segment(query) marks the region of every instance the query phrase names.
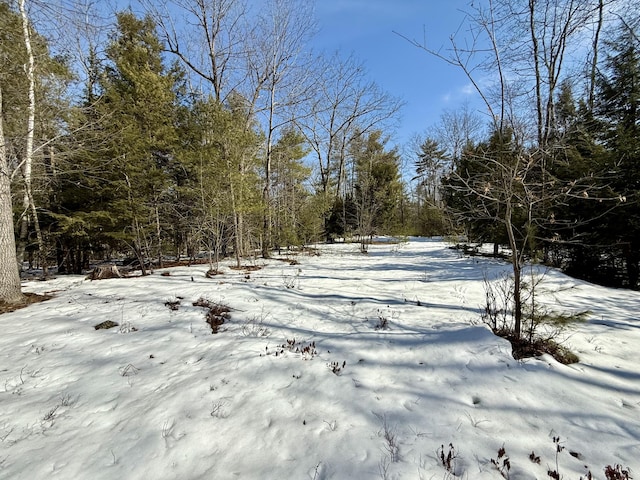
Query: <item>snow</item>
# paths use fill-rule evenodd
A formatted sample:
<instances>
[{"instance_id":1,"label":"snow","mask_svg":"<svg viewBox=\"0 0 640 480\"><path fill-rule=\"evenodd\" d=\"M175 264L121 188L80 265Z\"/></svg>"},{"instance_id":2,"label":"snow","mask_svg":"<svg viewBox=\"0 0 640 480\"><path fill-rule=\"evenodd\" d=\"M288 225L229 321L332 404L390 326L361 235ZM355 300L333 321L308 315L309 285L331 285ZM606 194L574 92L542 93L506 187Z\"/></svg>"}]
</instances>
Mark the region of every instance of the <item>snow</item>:
<instances>
[{"instance_id":1,"label":"snow","mask_svg":"<svg viewBox=\"0 0 640 480\"><path fill-rule=\"evenodd\" d=\"M294 265L278 260L256 260L260 271L236 271L223 264L223 275L206 279L207 265L166 269L171 274L93 281L76 276L24 283L23 291L54 294L52 299L0 317L0 479L352 479L500 479L498 451L503 446L510 461L510 479L546 479L548 470L556 470L565 479L578 479L590 470L595 478L603 479L606 465L629 467L633 477L640 472L640 375L636 361L640 345L640 293L595 286L549 270L544 280L545 300L561 312L591 311L586 322L572 326L564 344L581 357L578 364L562 365L548 356L516 362L507 341L495 336L480 321L484 275L494 279L509 266L499 260L462 256L439 239L414 239L402 243L380 242L361 255L358 244L320 245L320 256L299 253ZM191 304L200 298L229 305L233 312L216 335L205 322L205 309ZM456 449L449 472L444 468L439 453L449 454L450 444ZM94 326L108 319L120 326L98 331ZM170 310L164 303L181 300L177 310ZM528 459L532 453L541 458L538 464ZM562 449L556 456L555 437Z\"/></svg>"}]
</instances>

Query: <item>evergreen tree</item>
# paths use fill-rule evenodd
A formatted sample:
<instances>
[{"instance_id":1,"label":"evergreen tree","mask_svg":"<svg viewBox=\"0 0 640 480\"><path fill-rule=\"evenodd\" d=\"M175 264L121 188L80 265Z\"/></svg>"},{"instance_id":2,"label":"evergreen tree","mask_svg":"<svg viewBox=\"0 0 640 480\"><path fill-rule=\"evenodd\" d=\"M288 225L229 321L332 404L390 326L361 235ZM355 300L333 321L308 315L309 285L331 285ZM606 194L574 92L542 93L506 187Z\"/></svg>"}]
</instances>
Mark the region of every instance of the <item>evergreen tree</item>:
<instances>
[{"instance_id":1,"label":"evergreen tree","mask_svg":"<svg viewBox=\"0 0 640 480\"><path fill-rule=\"evenodd\" d=\"M169 223L165 215L165 207L170 207L174 184L172 174L175 169L177 142L177 90L180 79L180 71L166 67L162 56L163 48L155 32L155 23L151 17L138 18L131 12L117 13L117 31L112 35L107 51L108 65L98 81L99 98L95 102L96 119L104 146L101 158L93 159L108 164L99 193L106 201L104 212L108 212L108 221L102 221L100 227L114 240L131 248L143 270L150 256L156 256L161 261ZM88 101L94 92L88 92Z\"/></svg>"},{"instance_id":2,"label":"evergreen tree","mask_svg":"<svg viewBox=\"0 0 640 480\"><path fill-rule=\"evenodd\" d=\"M56 140L66 128L66 119L67 106L64 95L70 78L70 73L63 59L52 55L47 40L34 29L23 3L19 4L22 15L12 9L9 2L0 2L0 81L2 128L0 134L2 174L3 217L2 236L8 243L3 243L2 250L12 258L4 257L0 263L7 262L7 268L17 272L6 277L16 279L18 266L22 266L25 251L39 250L41 266L46 274L47 261L46 222L42 221L53 182ZM17 221L17 246L14 237L13 212ZM35 231L38 242L34 246L27 243ZM22 198L22 209L15 208L19 203L18 198ZM12 254L9 243L16 245ZM11 185L11 178L17 180Z\"/></svg>"},{"instance_id":3,"label":"evergreen tree","mask_svg":"<svg viewBox=\"0 0 640 480\"><path fill-rule=\"evenodd\" d=\"M438 142L431 138L427 138L420 144L416 162L415 161L416 174L413 180L419 179L420 186L424 188L426 200L434 204L438 203L440 199L439 184L449 159L445 149L441 148Z\"/></svg>"},{"instance_id":4,"label":"evergreen tree","mask_svg":"<svg viewBox=\"0 0 640 480\"><path fill-rule=\"evenodd\" d=\"M365 136L357 136L350 146L350 154L354 161L355 175L355 180L353 197L356 209L357 231L362 238L369 237L375 233L392 233L398 230L401 223L400 209L402 197L402 186L399 173L399 154L395 148L388 150L384 147L388 140L382 137L382 132L378 130L370 133Z\"/></svg>"},{"instance_id":5,"label":"evergreen tree","mask_svg":"<svg viewBox=\"0 0 640 480\"><path fill-rule=\"evenodd\" d=\"M620 206L604 218L602 227L611 248L618 249L625 265L625 285L631 288L637 288L640 274L640 97L640 43L637 29L628 23L622 23L618 31L617 37L607 43L608 51L605 59L604 72L599 85L595 111L600 129L600 138L611 154L610 170L615 178L610 185L622 201Z\"/></svg>"},{"instance_id":6,"label":"evergreen tree","mask_svg":"<svg viewBox=\"0 0 640 480\"><path fill-rule=\"evenodd\" d=\"M304 186L312 171L301 162L309 152L304 138L299 132L292 128L286 128L273 148L272 176L273 190L272 201L274 205L274 240L276 247L304 244L309 234L310 229L303 219L303 211L309 202L310 194Z\"/></svg>"},{"instance_id":7,"label":"evergreen tree","mask_svg":"<svg viewBox=\"0 0 640 480\"><path fill-rule=\"evenodd\" d=\"M420 144L416 153L417 158L415 162L415 175L411 180L418 180L416 187L415 223L417 228L417 232L422 235L434 235L443 234L446 230L445 213L443 207L443 202L441 188L442 179L450 159L445 149L441 147L439 142L432 138L427 138Z\"/></svg>"},{"instance_id":8,"label":"evergreen tree","mask_svg":"<svg viewBox=\"0 0 640 480\"><path fill-rule=\"evenodd\" d=\"M459 159L455 160L453 171L443 179L443 187L446 206L453 218L464 227L465 232L470 241L482 243L493 243L496 254L499 245L508 243L507 233L503 222L495 220L504 217L504 207L506 198L515 195L512 188L503 189L505 172L509 171L519 155L510 130L505 133L494 132L488 141L482 142L477 145L469 145L463 151ZM517 212L514 216L510 221L518 217Z\"/></svg>"},{"instance_id":9,"label":"evergreen tree","mask_svg":"<svg viewBox=\"0 0 640 480\"><path fill-rule=\"evenodd\" d=\"M592 131L592 117L585 103L581 102L577 104L573 96L571 85L568 81L562 81L556 105L557 127L550 139L549 145L550 153L547 173L556 184L565 186L566 197L553 205L545 205L546 216L549 220L539 234L545 245L546 258L572 275L592 281L606 282L601 245L607 244L606 233L602 227L602 219L608 215L612 207L611 197L614 196L609 185L610 179L608 175L610 156L604 147L596 141Z\"/></svg>"}]
</instances>

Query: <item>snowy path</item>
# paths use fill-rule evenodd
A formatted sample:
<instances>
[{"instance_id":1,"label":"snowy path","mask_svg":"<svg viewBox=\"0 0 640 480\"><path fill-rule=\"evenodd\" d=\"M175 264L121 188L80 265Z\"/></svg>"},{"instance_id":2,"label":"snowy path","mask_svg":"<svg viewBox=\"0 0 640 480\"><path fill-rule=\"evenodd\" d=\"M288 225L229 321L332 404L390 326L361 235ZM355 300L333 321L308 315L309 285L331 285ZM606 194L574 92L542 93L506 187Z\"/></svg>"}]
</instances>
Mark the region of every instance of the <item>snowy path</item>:
<instances>
[{"instance_id":1,"label":"snowy path","mask_svg":"<svg viewBox=\"0 0 640 480\"><path fill-rule=\"evenodd\" d=\"M462 257L441 241L425 240L372 246L369 255L359 255L357 245L321 245L322 256L298 256L299 265L257 260L264 268L247 274L224 268L225 274L210 280L204 277L207 266L172 268L170 276L88 281L78 276L25 284L25 292L56 291L54 299L0 317L0 479L374 479L378 478L441 479L449 476L437 454L440 445L456 447L452 472L466 479L503 479L491 462L503 445L511 462L510 479L544 479L556 465L554 437L566 448L558 455L558 472L566 479L577 479L590 469L594 478L603 479L605 465L631 467L633 477L640 476L640 376L637 357L640 347L640 293L593 286L550 271L547 276L548 301L564 311L590 310L588 321L573 328L566 344L581 357L580 363L565 367L546 357L518 362L510 356L510 345L479 324L479 307L483 301L483 274L495 275L508 267L495 260ZM218 335L212 335L201 308L191 304L200 297L227 304L234 310ZM109 330L95 330L93 326L108 319L121 325ZM177 311L171 311L164 302L181 299ZM316 354L294 352L314 343ZM541 459L539 464L528 459L532 452ZM388 329L376 329L386 320ZM297 347L285 348L289 339Z\"/></svg>"}]
</instances>

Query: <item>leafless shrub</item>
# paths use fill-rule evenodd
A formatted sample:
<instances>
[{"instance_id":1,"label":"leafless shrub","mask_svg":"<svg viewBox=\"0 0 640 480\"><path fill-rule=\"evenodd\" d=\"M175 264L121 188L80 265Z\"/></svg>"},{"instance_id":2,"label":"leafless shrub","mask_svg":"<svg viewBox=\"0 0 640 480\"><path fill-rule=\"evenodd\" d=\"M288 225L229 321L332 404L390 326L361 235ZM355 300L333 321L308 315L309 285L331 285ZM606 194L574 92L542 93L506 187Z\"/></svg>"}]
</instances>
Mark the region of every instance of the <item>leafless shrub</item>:
<instances>
[{"instance_id":1,"label":"leafless shrub","mask_svg":"<svg viewBox=\"0 0 640 480\"><path fill-rule=\"evenodd\" d=\"M302 272L302 269L298 269L294 275L286 275L283 273L282 277L283 285L288 289L292 289L299 288L300 284L300 276Z\"/></svg>"},{"instance_id":2,"label":"leafless shrub","mask_svg":"<svg viewBox=\"0 0 640 480\"><path fill-rule=\"evenodd\" d=\"M77 401L78 397L73 397L69 394L67 393L63 393L62 395L61 393L59 405L65 407L73 406Z\"/></svg>"},{"instance_id":3,"label":"leafless shrub","mask_svg":"<svg viewBox=\"0 0 640 480\"><path fill-rule=\"evenodd\" d=\"M249 318L244 324L241 329L241 333L245 336L250 337L268 337L270 334L270 330L264 326L264 322L268 315L263 312L259 315L255 315Z\"/></svg>"},{"instance_id":4,"label":"leafless shrub","mask_svg":"<svg viewBox=\"0 0 640 480\"><path fill-rule=\"evenodd\" d=\"M388 455L382 455L378 463L378 467L380 475L381 480L387 480L389 477L389 472L388 472L391 462L391 460Z\"/></svg>"},{"instance_id":5,"label":"leafless shrub","mask_svg":"<svg viewBox=\"0 0 640 480\"><path fill-rule=\"evenodd\" d=\"M309 360L316 356L318 353L316 349L315 341L306 344L293 338L291 339L286 339L285 343L277 346L275 350L270 351L268 345L265 349L265 355L281 356L287 351L292 353L301 354L301 358L304 360Z\"/></svg>"},{"instance_id":6,"label":"leafless shrub","mask_svg":"<svg viewBox=\"0 0 640 480\"><path fill-rule=\"evenodd\" d=\"M162 438L166 440L168 438L171 436L175 425L175 420L166 420L164 421L161 433Z\"/></svg>"},{"instance_id":7,"label":"leafless shrub","mask_svg":"<svg viewBox=\"0 0 640 480\"><path fill-rule=\"evenodd\" d=\"M560 443L560 437L552 436L552 440L555 446L555 469L548 468L547 475L551 478L555 480L561 480L562 477L559 471L558 456L563 451L565 447Z\"/></svg>"},{"instance_id":8,"label":"leafless shrub","mask_svg":"<svg viewBox=\"0 0 640 480\"><path fill-rule=\"evenodd\" d=\"M482 322L489 326L495 334L509 340L512 345L514 358L518 359L536 356L546 353L552 356L558 361L566 364L578 362L578 357L561 344L561 339L567 327L573 323L584 320L589 312L566 314L551 311L537 300L541 290L540 284L545 275L537 275L532 267L529 281L522 283L520 292L522 319L522 331L520 335L516 334L514 327L514 285L513 278L505 274L499 277L497 281L490 281L485 274L484 281L485 301L481 315Z\"/></svg>"},{"instance_id":9,"label":"leafless shrub","mask_svg":"<svg viewBox=\"0 0 640 480\"><path fill-rule=\"evenodd\" d=\"M176 311L178 310L181 303L180 299L175 299L177 300L169 300L165 301L164 306L168 307L170 311Z\"/></svg>"},{"instance_id":10,"label":"leafless shrub","mask_svg":"<svg viewBox=\"0 0 640 480\"><path fill-rule=\"evenodd\" d=\"M378 433L385 441L384 448L388 454L389 461L393 463L399 461L399 446L398 439L396 431L396 427L390 425L386 416L383 416L382 419L383 423L382 428Z\"/></svg>"},{"instance_id":11,"label":"leafless shrub","mask_svg":"<svg viewBox=\"0 0 640 480\"><path fill-rule=\"evenodd\" d=\"M492 282L485 273L483 280L485 295L485 304L481 316L482 321L491 328L492 331L497 334L511 329L512 315L511 307L513 300L513 283L510 277L505 273L495 281Z\"/></svg>"},{"instance_id":12,"label":"leafless shrub","mask_svg":"<svg viewBox=\"0 0 640 480\"><path fill-rule=\"evenodd\" d=\"M326 423L330 431L336 431L337 427L337 422L338 421L334 420L330 422L324 420L324 423Z\"/></svg>"},{"instance_id":13,"label":"leafless shrub","mask_svg":"<svg viewBox=\"0 0 640 480\"><path fill-rule=\"evenodd\" d=\"M332 372L336 375L340 375L341 371L346 367L346 361L343 361L342 365L341 366L339 362L329 362L328 366Z\"/></svg>"},{"instance_id":14,"label":"leafless shrub","mask_svg":"<svg viewBox=\"0 0 640 480\"><path fill-rule=\"evenodd\" d=\"M389 325L388 318L381 314L379 314L378 317L378 322L375 327L376 330L387 330L389 329Z\"/></svg>"},{"instance_id":15,"label":"leafless shrub","mask_svg":"<svg viewBox=\"0 0 640 480\"><path fill-rule=\"evenodd\" d=\"M222 419L227 417L228 415L225 409L226 403L224 400L220 400L212 403L210 414L211 417Z\"/></svg>"},{"instance_id":16,"label":"leafless shrub","mask_svg":"<svg viewBox=\"0 0 640 480\"><path fill-rule=\"evenodd\" d=\"M132 325L130 321L124 321L119 327L119 333L125 334L128 333L134 332L138 330L135 326Z\"/></svg>"},{"instance_id":17,"label":"leafless shrub","mask_svg":"<svg viewBox=\"0 0 640 480\"><path fill-rule=\"evenodd\" d=\"M56 417L56 413L60 406L61 405L57 405L54 407L46 412L43 418L43 421L49 422L53 422L53 421Z\"/></svg>"}]
</instances>

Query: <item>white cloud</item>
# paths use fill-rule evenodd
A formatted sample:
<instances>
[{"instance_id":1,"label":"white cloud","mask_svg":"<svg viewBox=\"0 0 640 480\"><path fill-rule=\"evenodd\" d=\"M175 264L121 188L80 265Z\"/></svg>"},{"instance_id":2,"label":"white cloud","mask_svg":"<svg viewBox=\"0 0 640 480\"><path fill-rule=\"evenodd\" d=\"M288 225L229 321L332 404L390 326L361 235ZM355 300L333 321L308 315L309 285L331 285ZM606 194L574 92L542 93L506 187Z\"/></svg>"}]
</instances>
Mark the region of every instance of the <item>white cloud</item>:
<instances>
[{"instance_id":1,"label":"white cloud","mask_svg":"<svg viewBox=\"0 0 640 480\"><path fill-rule=\"evenodd\" d=\"M461 94L465 96L469 96L474 95L478 92L477 91L473 84L469 82L469 83L464 86L460 89Z\"/></svg>"}]
</instances>

